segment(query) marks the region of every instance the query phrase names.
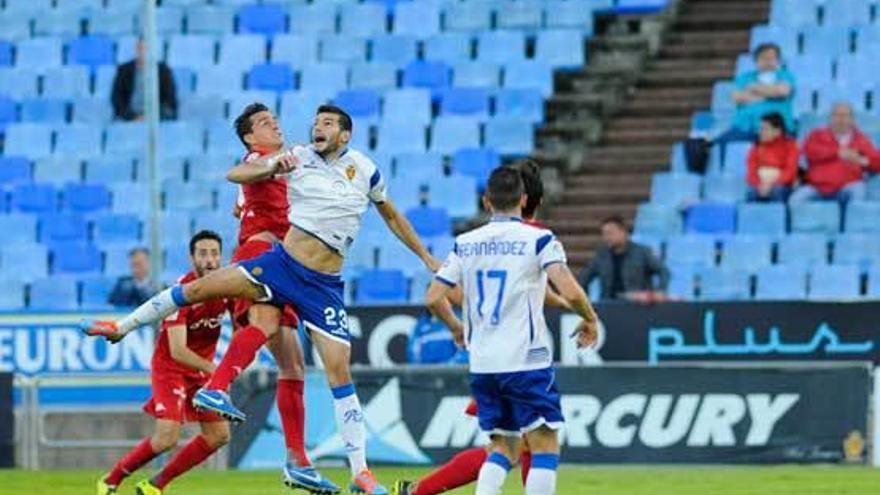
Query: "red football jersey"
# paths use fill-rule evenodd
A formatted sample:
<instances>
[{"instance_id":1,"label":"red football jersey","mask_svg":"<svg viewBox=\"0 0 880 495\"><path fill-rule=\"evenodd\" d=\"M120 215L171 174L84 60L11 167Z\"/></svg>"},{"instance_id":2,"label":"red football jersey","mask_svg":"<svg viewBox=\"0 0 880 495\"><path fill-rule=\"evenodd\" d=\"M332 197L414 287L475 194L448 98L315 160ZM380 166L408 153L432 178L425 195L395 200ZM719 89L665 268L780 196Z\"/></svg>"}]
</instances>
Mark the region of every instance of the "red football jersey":
<instances>
[{"instance_id":1,"label":"red football jersey","mask_svg":"<svg viewBox=\"0 0 880 495\"><path fill-rule=\"evenodd\" d=\"M289 203L287 193L287 175L283 175L248 184L241 185L238 205L241 210L240 221L239 244L244 244L250 237L265 231L272 232L279 240L284 238L290 226L289 216ZM256 159L268 153L261 150L255 150L244 157L245 162Z\"/></svg>"},{"instance_id":2,"label":"red football jersey","mask_svg":"<svg viewBox=\"0 0 880 495\"><path fill-rule=\"evenodd\" d=\"M187 347L194 352L205 359L213 361L221 330L221 322L224 312L231 311L232 305L224 299L216 299L207 302L183 307L163 321L157 341L152 361L152 367L154 372L158 370L164 371L173 370L190 375L199 375L199 371L187 367L175 361L172 357L168 340L167 329L172 326L185 325L187 329ZM197 278L196 272L189 272L180 279L178 283L187 283Z\"/></svg>"},{"instance_id":3,"label":"red football jersey","mask_svg":"<svg viewBox=\"0 0 880 495\"><path fill-rule=\"evenodd\" d=\"M545 229L549 228L544 224L538 220L533 218L529 218L531 219L524 219L523 222L527 225L528 225L544 229Z\"/></svg>"}]
</instances>

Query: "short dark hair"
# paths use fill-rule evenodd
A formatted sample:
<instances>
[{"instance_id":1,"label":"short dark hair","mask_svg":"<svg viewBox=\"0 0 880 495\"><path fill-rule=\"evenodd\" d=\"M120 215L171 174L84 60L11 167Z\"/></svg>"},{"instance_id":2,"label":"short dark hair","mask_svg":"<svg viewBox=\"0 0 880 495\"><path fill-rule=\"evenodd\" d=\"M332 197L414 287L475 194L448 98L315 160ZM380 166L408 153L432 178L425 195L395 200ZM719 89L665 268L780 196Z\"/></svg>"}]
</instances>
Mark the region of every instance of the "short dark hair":
<instances>
[{"instance_id":1,"label":"short dark hair","mask_svg":"<svg viewBox=\"0 0 880 495\"><path fill-rule=\"evenodd\" d=\"M249 149L248 143L244 140L244 136L250 134L253 130L253 122L251 121L251 117L256 114L265 111L269 111L269 108L264 104L257 101L246 106L240 115L234 120L234 125L236 133L245 147Z\"/></svg>"},{"instance_id":2,"label":"short dark hair","mask_svg":"<svg viewBox=\"0 0 880 495\"><path fill-rule=\"evenodd\" d=\"M128 254L129 258L133 257L138 254L143 254L148 257L150 256L150 251L149 249L145 247L140 246L131 249Z\"/></svg>"},{"instance_id":3,"label":"short dark hair","mask_svg":"<svg viewBox=\"0 0 880 495\"><path fill-rule=\"evenodd\" d=\"M524 191L527 196L527 200L521 214L525 218L531 218L535 216L537 209L540 205L544 194L544 188L540 173L540 167L534 160L526 159L514 164L514 167L520 170L522 180L524 187Z\"/></svg>"},{"instance_id":4,"label":"short dark hair","mask_svg":"<svg viewBox=\"0 0 880 495\"><path fill-rule=\"evenodd\" d=\"M784 117L780 113L776 112L773 112L762 115L760 120L767 123L776 129L781 130L784 134L786 131L786 127Z\"/></svg>"},{"instance_id":5,"label":"short dark hair","mask_svg":"<svg viewBox=\"0 0 880 495\"><path fill-rule=\"evenodd\" d=\"M334 105L326 104L318 107L316 114L327 113L338 115L340 127L343 131L353 132L353 122L349 114L339 107Z\"/></svg>"},{"instance_id":6,"label":"short dark hair","mask_svg":"<svg viewBox=\"0 0 880 495\"><path fill-rule=\"evenodd\" d=\"M754 49L753 56L755 60L764 52L768 50L772 50L776 52L777 57L781 57L781 50L780 45L770 42L760 44Z\"/></svg>"},{"instance_id":7,"label":"short dark hair","mask_svg":"<svg viewBox=\"0 0 880 495\"><path fill-rule=\"evenodd\" d=\"M513 167L507 166L502 166L495 169L491 174L489 178L486 193L489 202L495 210L509 210L515 208L519 203L524 192L524 187L521 172Z\"/></svg>"},{"instance_id":8,"label":"short dark hair","mask_svg":"<svg viewBox=\"0 0 880 495\"><path fill-rule=\"evenodd\" d=\"M222 244L223 244L221 236L217 232L209 230L201 230L194 235L191 239L189 244L190 256L195 254L196 245L199 241L206 240L213 240L217 241L222 252Z\"/></svg>"},{"instance_id":9,"label":"short dark hair","mask_svg":"<svg viewBox=\"0 0 880 495\"><path fill-rule=\"evenodd\" d=\"M603 227L609 224L614 224L623 229L626 230L627 228L626 224L622 216L618 215L612 215L607 217L602 220L600 225Z\"/></svg>"}]
</instances>

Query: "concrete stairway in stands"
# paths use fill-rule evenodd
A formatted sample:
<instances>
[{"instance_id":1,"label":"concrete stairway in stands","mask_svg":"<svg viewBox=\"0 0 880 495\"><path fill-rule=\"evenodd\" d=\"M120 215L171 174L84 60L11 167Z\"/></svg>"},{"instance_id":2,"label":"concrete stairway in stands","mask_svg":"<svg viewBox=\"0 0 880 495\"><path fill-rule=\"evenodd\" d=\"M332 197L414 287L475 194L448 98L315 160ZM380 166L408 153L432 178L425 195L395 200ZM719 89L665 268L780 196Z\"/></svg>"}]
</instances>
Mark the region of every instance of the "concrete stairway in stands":
<instances>
[{"instance_id":1,"label":"concrete stairway in stands","mask_svg":"<svg viewBox=\"0 0 880 495\"><path fill-rule=\"evenodd\" d=\"M639 202L648 201L652 174L667 170L672 145L688 136L691 116L695 111L709 108L712 86L718 80L732 78L737 55L748 50L750 27L768 20L769 0L687 0L680 4L677 15L667 27L656 55L645 60L640 76L613 114L605 118L596 142L583 153L583 163L569 172L564 179L564 189L547 216L548 222L565 244L572 267L578 269L589 261L600 241L598 227L602 218L612 214L621 214L631 225ZM583 94L579 96L560 95L556 98L586 101L590 96ZM552 101L548 109L549 129L554 127Z\"/></svg>"}]
</instances>

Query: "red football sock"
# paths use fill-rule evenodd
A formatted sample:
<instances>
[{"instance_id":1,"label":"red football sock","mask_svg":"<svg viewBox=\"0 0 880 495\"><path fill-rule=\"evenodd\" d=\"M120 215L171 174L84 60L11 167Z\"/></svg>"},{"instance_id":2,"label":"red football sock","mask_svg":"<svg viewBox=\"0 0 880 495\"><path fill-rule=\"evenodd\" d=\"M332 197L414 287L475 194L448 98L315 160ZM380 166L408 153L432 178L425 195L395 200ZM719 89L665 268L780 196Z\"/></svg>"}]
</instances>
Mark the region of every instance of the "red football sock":
<instances>
[{"instance_id":1,"label":"red football sock","mask_svg":"<svg viewBox=\"0 0 880 495\"><path fill-rule=\"evenodd\" d=\"M267 339L262 330L255 326L247 326L235 332L223 358L206 386L207 389L227 391L230 385L241 372L248 367L255 357L258 351L265 343Z\"/></svg>"},{"instance_id":2,"label":"red football sock","mask_svg":"<svg viewBox=\"0 0 880 495\"><path fill-rule=\"evenodd\" d=\"M472 448L458 454L442 466L424 478L418 481L416 490L411 495L436 495L458 487L466 485L477 480L481 467L489 455L484 448Z\"/></svg>"},{"instance_id":3,"label":"red football sock","mask_svg":"<svg viewBox=\"0 0 880 495\"><path fill-rule=\"evenodd\" d=\"M209 445L203 436L199 435L193 439L177 452L177 453L154 478L152 478L151 483L158 488L163 489L169 483L177 477L200 464L217 450Z\"/></svg>"},{"instance_id":4,"label":"red football sock","mask_svg":"<svg viewBox=\"0 0 880 495\"><path fill-rule=\"evenodd\" d=\"M151 444L150 438L146 438L140 442L137 446L126 454L113 468L109 474L105 479L105 482L110 485L117 486L127 477L134 472L156 457L159 453L155 452Z\"/></svg>"},{"instance_id":5,"label":"red football sock","mask_svg":"<svg viewBox=\"0 0 880 495\"><path fill-rule=\"evenodd\" d=\"M520 457L520 462L521 478L524 487L528 478L529 471L531 467L532 455L530 451L522 451Z\"/></svg>"},{"instance_id":6,"label":"red football sock","mask_svg":"<svg viewBox=\"0 0 880 495\"><path fill-rule=\"evenodd\" d=\"M281 418L287 451L289 458L302 467L311 465L305 450L304 437L305 410L304 401L304 384L303 380L281 378L277 382L276 400Z\"/></svg>"}]
</instances>

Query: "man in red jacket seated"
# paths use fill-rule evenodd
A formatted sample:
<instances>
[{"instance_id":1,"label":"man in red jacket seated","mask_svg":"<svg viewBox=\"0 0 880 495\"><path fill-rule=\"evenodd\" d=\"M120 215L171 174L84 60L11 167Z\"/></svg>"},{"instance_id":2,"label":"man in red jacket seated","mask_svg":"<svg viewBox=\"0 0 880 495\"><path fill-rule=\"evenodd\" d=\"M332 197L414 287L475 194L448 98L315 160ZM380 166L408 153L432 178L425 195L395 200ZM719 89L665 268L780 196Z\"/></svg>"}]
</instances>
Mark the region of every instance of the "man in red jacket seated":
<instances>
[{"instance_id":1,"label":"man in red jacket seated","mask_svg":"<svg viewBox=\"0 0 880 495\"><path fill-rule=\"evenodd\" d=\"M803 150L808 164L805 184L792 194L789 202L794 203L817 199L835 199L841 202L866 199L865 173L880 173L880 153L865 135L856 128L852 107L845 103L838 103L833 107L829 127L812 131L805 141Z\"/></svg>"},{"instance_id":2,"label":"man in red jacket seated","mask_svg":"<svg viewBox=\"0 0 880 495\"><path fill-rule=\"evenodd\" d=\"M759 132L759 140L749 151L748 160L747 181L749 185L748 194L749 201L786 201L797 176L798 164L798 149L797 142L786 134L784 118L778 113L771 113L762 116Z\"/></svg>"}]
</instances>

